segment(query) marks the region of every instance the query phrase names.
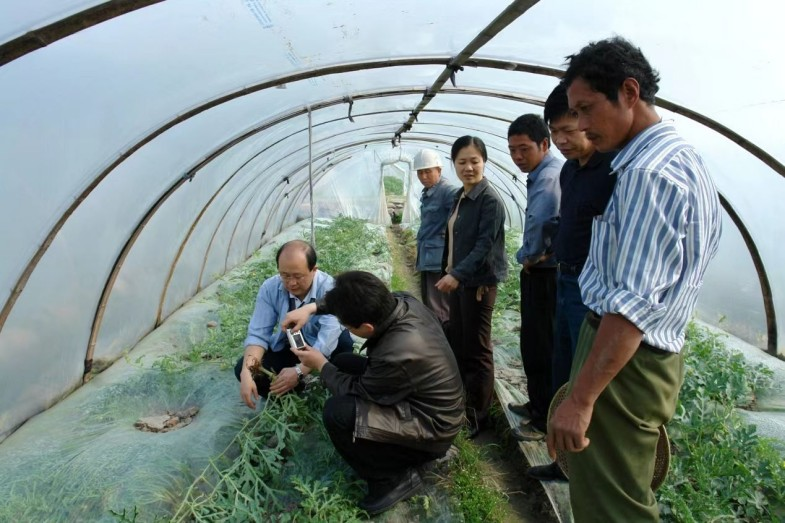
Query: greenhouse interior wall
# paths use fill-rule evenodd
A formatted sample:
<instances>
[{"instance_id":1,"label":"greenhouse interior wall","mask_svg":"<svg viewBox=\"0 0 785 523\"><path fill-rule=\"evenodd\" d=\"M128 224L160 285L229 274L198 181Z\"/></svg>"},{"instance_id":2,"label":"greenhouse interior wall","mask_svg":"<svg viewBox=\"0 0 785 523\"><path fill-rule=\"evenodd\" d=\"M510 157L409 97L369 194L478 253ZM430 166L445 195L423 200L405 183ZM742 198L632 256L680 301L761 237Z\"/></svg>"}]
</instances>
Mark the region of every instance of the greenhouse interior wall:
<instances>
[{"instance_id":1,"label":"greenhouse interior wall","mask_svg":"<svg viewBox=\"0 0 785 523\"><path fill-rule=\"evenodd\" d=\"M645 11L637 3L608 0L579 3L568 0L457 2L350 2L262 0L124 0L39 0L35 2L4 2L0 9L0 242L0 281L4 290L0 320L0 441L71 394L80 394L90 377L134 354L135 345L228 271L243 264L280 233L315 220L349 216L383 226L390 225L383 179L398 176L404 183L403 224L417 226L421 187L410 161L421 147L436 149L443 157L445 176L458 183L450 160L450 144L465 133L481 137L489 147L486 175L504 200L509 232L523 230L527 183L508 154L506 128L521 113L542 113L542 105L564 70L565 58L589 42L619 34L638 44L662 76L656 109L704 156L724 207L721 250L707 271L695 318L756 348L769 360L785 359L785 273L782 269L785 223L777 213L785 199L785 142L776 130L785 117L785 58L781 27L785 6L775 0L747 3L663 0Z\"/></svg>"}]
</instances>

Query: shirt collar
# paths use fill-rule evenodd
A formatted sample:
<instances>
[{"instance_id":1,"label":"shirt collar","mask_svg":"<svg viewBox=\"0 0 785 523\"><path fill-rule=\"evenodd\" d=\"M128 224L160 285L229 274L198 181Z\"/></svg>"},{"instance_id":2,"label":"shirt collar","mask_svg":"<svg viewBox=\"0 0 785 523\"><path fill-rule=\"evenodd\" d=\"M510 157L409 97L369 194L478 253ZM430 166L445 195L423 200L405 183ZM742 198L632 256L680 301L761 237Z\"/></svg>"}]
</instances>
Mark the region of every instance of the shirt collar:
<instances>
[{"instance_id":1,"label":"shirt collar","mask_svg":"<svg viewBox=\"0 0 785 523\"><path fill-rule=\"evenodd\" d=\"M483 176L483 179L471 189L468 193L464 193L464 197L474 200L478 197L481 192L483 192L489 183L487 178Z\"/></svg>"},{"instance_id":2,"label":"shirt collar","mask_svg":"<svg viewBox=\"0 0 785 523\"><path fill-rule=\"evenodd\" d=\"M422 194L424 196L430 196L431 194L436 188L438 186L442 183L444 179L441 175L439 179L432 187L423 189Z\"/></svg>"},{"instance_id":3,"label":"shirt collar","mask_svg":"<svg viewBox=\"0 0 785 523\"><path fill-rule=\"evenodd\" d=\"M321 271L317 270L313 280L310 288L303 300L301 300L291 293L287 291L283 284L283 280L280 281L282 292L286 293L289 298L293 298L298 301L304 304L310 303L312 301L316 301L316 297L318 294L318 289L321 282L321 277L320 279Z\"/></svg>"},{"instance_id":4,"label":"shirt collar","mask_svg":"<svg viewBox=\"0 0 785 523\"><path fill-rule=\"evenodd\" d=\"M527 179L531 181L535 181L542 170L549 164L556 159L549 150L535 169L528 173Z\"/></svg>"},{"instance_id":5,"label":"shirt collar","mask_svg":"<svg viewBox=\"0 0 785 523\"><path fill-rule=\"evenodd\" d=\"M595 150L591 157L590 157L588 161L582 168L594 168L598 166L605 158L608 153L602 153Z\"/></svg>"},{"instance_id":6,"label":"shirt collar","mask_svg":"<svg viewBox=\"0 0 785 523\"><path fill-rule=\"evenodd\" d=\"M621 170L634 160L637 157L650 145L655 141L668 134L675 134L676 132L672 122L665 122L661 121L646 128L635 136L632 140L621 149L616 157L611 163L611 168L613 172Z\"/></svg>"}]
</instances>

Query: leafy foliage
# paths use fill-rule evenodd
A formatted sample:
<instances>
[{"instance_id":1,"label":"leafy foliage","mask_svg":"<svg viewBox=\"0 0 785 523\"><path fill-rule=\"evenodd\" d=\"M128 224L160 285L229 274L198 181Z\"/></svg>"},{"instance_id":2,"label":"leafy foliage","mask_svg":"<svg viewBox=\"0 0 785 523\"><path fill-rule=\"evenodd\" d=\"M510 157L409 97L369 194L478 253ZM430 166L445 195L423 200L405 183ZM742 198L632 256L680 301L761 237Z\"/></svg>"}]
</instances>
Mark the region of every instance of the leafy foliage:
<instances>
[{"instance_id":1,"label":"leafy foliage","mask_svg":"<svg viewBox=\"0 0 785 523\"><path fill-rule=\"evenodd\" d=\"M348 483L345 479L346 466L341 463L336 471L334 450L321 429L322 425L316 413L320 412L326 397L326 390L315 385L302 396L291 394L268 398L259 414L246 422L233 442L224 453L211 461L210 465L190 486L171 521L274 521L279 522L302 521L358 521L362 512L357 509L354 502L359 488L356 481ZM319 458L319 463L330 464L331 472L321 469L320 475L304 477L292 472L301 467L291 466L291 457L296 456L303 445L302 437L305 432L320 436L316 440L329 455ZM313 441L304 444L314 445Z\"/></svg>"},{"instance_id":2,"label":"leafy foliage","mask_svg":"<svg viewBox=\"0 0 785 523\"><path fill-rule=\"evenodd\" d=\"M183 370L193 363L208 361L219 363L223 368L231 367L240 355L247 332L248 323L253 311L258 290L264 280L276 274L277 270L274 258L251 261L243 266L230 281L217 292L217 298L221 304L218 311L218 326L210 330L206 339L193 345L186 353L173 356L163 356L153 363L154 367L166 372L175 372ZM384 238L368 226L365 220L340 216L328 224L322 224L315 229L318 248L318 264L321 269L332 274L360 268L359 262L372 256L389 256L389 249Z\"/></svg>"},{"instance_id":3,"label":"leafy foliage","mask_svg":"<svg viewBox=\"0 0 785 523\"><path fill-rule=\"evenodd\" d=\"M488 485L485 479L481 465L483 458L481 449L465 438L464 434L460 434L455 442L459 450L458 458L450 467L452 490L457 499L459 510L467 523L494 522L504 521L507 514L505 509L507 502L502 493Z\"/></svg>"},{"instance_id":4,"label":"leafy foliage","mask_svg":"<svg viewBox=\"0 0 785 523\"><path fill-rule=\"evenodd\" d=\"M262 282L276 273L277 269L274 260L266 259L247 263L232 281L218 291L217 298L221 304L218 313L218 326L210 330L206 339L194 345L181 357L181 361L174 361L174 357L165 357L154 364L161 370L172 371L183 369L185 365L203 361L213 361L221 364L223 368L231 367L242 351L243 342L246 336L249 320L254 308L257 293Z\"/></svg>"},{"instance_id":5,"label":"leafy foliage","mask_svg":"<svg viewBox=\"0 0 785 523\"><path fill-rule=\"evenodd\" d=\"M335 275L350 270L360 270L362 266L362 261L381 256L389 257L389 249L385 237L367 226L367 221L343 216L339 216L327 225L321 225L315 230L318 255L318 264L320 268L330 274Z\"/></svg>"},{"instance_id":6,"label":"leafy foliage","mask_svg":"<svg viewBox=\"0 0 785 523\"><path fill-rule=\"evenodd\" d=\"M393 176L384 176L383 181L386 196L387 195L393 195L398 196L403 195L403 182L400 178Z\"/></svg>"},{"instance_id":7,"label":"leafy foliage","mask_svg":"<svg viewBox=\"0 0 785 523\"><path fill-rule=\"evenodd\" d=\"M508 278L497 286L497 296L494 311L495 315L503 313L503 311L508 310L520 311L520 266L517 262L516 257L516 253L519 247L517 238L520 238L520 231L511 228L506 234L505 250L508 262Z\"/></svg>"},{"instance_id":8,"label":"leafy foliage","mask_svg":"<svg viewBox=\"0 0 785 523\"><path fill-rule=\"evenodd\" d=\"M785 462L769 441L759 436L754 426L748 425L734 409L754 405L755 393L770 382L773 374L763 366L746 364L741 354L728 351L717 336L690 325L685 346L685 380L676 414L668 428L675 451L666 483L658 492L663 521L692 523L707 521L772 522L781 521L785 513Z\"/></svg>"}]
</instances>

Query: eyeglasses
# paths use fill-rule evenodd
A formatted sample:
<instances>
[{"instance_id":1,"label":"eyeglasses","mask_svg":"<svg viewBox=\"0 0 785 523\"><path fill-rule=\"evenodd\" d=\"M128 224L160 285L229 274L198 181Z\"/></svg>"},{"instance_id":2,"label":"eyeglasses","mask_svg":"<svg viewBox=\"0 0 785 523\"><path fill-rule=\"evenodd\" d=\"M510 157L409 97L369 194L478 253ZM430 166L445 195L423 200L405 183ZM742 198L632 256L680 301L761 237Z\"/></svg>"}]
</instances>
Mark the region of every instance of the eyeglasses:
<instances>
[{"instance_id":1,"label":"eyeglasses","mask_svg":"<svg viewBox=\"0 0 785 523\"><path fill-rule=\"evenodd\" d=\"M279 273L280 278L285 281L293 281L298 283L304 280L307 276L308 275L302 274L295 274Z\"/></svg>"}]
</instances>

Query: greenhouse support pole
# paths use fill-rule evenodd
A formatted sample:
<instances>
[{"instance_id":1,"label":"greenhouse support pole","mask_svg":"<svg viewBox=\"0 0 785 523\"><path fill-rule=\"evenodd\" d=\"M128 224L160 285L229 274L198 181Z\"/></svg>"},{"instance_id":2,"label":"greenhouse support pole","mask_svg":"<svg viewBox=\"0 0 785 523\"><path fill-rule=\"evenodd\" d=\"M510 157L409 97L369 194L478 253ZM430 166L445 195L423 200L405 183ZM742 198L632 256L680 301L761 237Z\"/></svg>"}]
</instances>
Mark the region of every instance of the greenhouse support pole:
<instances>
[{"instance_id":1,"label":"greenhouse support pole","mask_svg":"<svg viewBox=\"0 0 785 523\"><path fill-rule=\"evenodd\" d=\"M312 147L312 112L310 106L307 106L308 116L308 162L309 184L310 216L311 243L314 249L316 248L316 242L314 226L314 212L313 189L313 175L312 160L313 156Z\"/></svg>"}]
</instances>

